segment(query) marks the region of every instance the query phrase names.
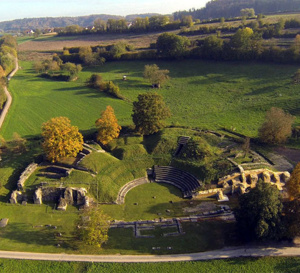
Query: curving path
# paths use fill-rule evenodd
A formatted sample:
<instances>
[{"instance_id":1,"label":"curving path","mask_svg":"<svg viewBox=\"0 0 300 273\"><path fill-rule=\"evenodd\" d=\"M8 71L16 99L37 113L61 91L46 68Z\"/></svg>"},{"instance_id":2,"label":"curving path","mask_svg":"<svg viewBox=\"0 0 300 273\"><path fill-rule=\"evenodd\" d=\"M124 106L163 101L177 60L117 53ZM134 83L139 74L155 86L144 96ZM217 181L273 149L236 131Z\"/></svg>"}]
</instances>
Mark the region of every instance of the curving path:
<instances>
[{"instance_id":1,"label":"curving path","mask_svg":"<svg viewBox=\"0 0 300 273\"><path fill-rule=\"evenodd\" d=\"M0 251L0 258L18 259L37 260L60 261L64 261L68 262L72 261L83 262L106 262L129 263L138 263L161 262L195 261L203 260L224 259L242 257L252 257L275 256L300 256L300 247L291 247L273 248L269 248L227 248L225 249L199 253L164 255L86 255L64 254L65 253L57 254L42 253L22 252Z\"/></svg>"},{"instance_id":2,"label":"curving path","mask_svg":"<svg viewBox=\"0 0 300 273\"><path fill-rule=\"evenodd\" d=\"M4 91L7 97L7 99L5 103L4 107L0 115L0 128L1 128L7 114L12 102L12 97L7 88L8 87L4 87ZM15 74L18 70L19 68L18 64L18 60L16 59L15 65L15 69L7 76L8 81L12 80L11 79Z\"/></svg>"}]
</instances>

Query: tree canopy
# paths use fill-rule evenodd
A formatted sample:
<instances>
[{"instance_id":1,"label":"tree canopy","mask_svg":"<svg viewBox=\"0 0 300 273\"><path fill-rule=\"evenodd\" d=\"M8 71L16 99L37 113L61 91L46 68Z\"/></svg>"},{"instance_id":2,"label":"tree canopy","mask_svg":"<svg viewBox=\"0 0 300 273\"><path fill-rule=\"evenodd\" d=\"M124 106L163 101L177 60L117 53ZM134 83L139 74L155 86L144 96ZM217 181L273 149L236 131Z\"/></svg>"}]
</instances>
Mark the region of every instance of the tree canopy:
<instances>
[{"instance_id":1,"label":"tree canopy","mask_svg":"<svg viewBox=\"0 0 300 273\"><path fill-rule=\"evenodd\" d=\"M170 110L163 100L163 97L155 92L149 92L144 94L140 94L137 101L133 102L133 111L132 118L138 132L144 135L152 134L158 131L164 127L164 120L171 116Z\"/></svg>"},{"instance_id":2,"label":"tree canopy","mask_svg":"<svg viewBox=\"0 0 300 273\"><path fill-rule=\"evenodd\" d=\"M42 133L43 141L42 146L46 155L47 159L51 161L51 162L55 162L64 157L69 157L76 156L83 148L83 138L82 134L78 131L78 127L74 126L71 126L69 118L64 117L58 117L50 119L50 120L42 124Z\"/></svg>"},{"instance_id":3,"label":"tree canopy","mask_svg":"<svg viewBox=\"0 0 300 273\"><path fill-rule=\"evenodd\" d=\"M292 132L292 125L294 121L294 117L288 113L285 113L282 109L274 107L272 107L266 114L265 120L259 130L259 137L262 141L266 143L273 144L284 143L291 134Z\"/></svg>"},{"instance_id":4,"label":"tree canopy","mask_svg":"<svg viewBox=\"0 0 300 273\"><path fill-rule=\"evenodd\" d=\"M162 70L155 64L151 65L145 65L144 72L143 74L145 79L147 79L152 85L153 86L160 88L160 87L163 83L169 79L168 73L169 75L169 70Z\"/></svg>"},{"instance_id":5,"label":"tree canopy","mask_svg":"<svg viewBox=\"0 0 300 273\"><path fill-rule=\"evenodd\" d=\"M84 242L89 245L94 245L100 247L108 240L108 235L109 223L110 217L104 213L97 207L91 207L85 209L82 214L78 223L78 234L80 238Z\"/></svg>"},{"instance_id":6,"label":"tree canopy","mask_svg":"<svg viewBox=\"0 0 300 273\"><path fill-rule=\"evenodd\" d=\"M104 145L108 143L112 140L118 137L121 129L121 127L118 123L116 116L115 116L113 108L110 105L106 107L106 110L102 111L101 116L101 118L97 119L95 123L98 130L97 139L100 142Z\"/></svg>"},{"instance_id":7,"label":"tree canopy","mask_svg":"<svg viewBox=\"0 0 300 273\"><path fill-rule=\"evenodd\" d=\"M286 187L289 194L289 196L291 200L300 198L300 162L299 162L294 169L291 175L290 180L286 183Z\"/></svg>"},{"instance_id":8,"label":"tree canopy","mask_svg":"<svg viewBox=\"0 0 300 273\"><path fill-rule=\"evenodd\" d=\"M190 41L187 37L179 36L175 34L171 33L162 33L158 38L156 44L158 54L164 57L171 58L178 58L182 57L185 53L186 52L186 48L190 45Z\"/></svg>"},{"instance_id":9,"label":"tree canopy","mask_svg":"<svg viewBox=\"0 0 300 273\"><path fill-rule=\"evenodd\" d=\"M244 240L248 241L258 239L274 239L278 238L281 232L281 221L282 205L280 193L278 189L270 184L259 180L255 188L251 189L249 193L244 194L239 197L239 208L235 212L239 232Z\"/></svg>"}]
</instances>

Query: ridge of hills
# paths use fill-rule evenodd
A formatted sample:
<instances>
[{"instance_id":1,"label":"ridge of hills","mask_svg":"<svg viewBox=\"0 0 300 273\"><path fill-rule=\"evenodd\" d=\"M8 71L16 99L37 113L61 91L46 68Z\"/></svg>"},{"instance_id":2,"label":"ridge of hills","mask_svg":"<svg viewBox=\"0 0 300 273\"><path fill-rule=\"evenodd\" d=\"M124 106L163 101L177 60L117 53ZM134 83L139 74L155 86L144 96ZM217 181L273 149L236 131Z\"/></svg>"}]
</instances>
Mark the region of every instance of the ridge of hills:
<instances>
[{"instance_id":1,"label":"ridge of hills","mask_svg":"<svg viewBox=\"0 0 300 273\"><path fill-rule=\"evenodd\" d=\"M71 25L78 25L84 27L92 26L95 20L99 18L103 20L114 19L121 19L125 18L128 21L132 20L137 17L143 18L148 16L149 17L159 14L155 13L147 13L145 14L135 14L127 15L126 17L117 15L101 14L96 14L84 16L70 17L51 17L29 18L17 19L9 21L4 21L0 22L0 30L5 31L20 31L30 29L43 29L59 27L65 27Z\"/></svg>"}]
</instances>

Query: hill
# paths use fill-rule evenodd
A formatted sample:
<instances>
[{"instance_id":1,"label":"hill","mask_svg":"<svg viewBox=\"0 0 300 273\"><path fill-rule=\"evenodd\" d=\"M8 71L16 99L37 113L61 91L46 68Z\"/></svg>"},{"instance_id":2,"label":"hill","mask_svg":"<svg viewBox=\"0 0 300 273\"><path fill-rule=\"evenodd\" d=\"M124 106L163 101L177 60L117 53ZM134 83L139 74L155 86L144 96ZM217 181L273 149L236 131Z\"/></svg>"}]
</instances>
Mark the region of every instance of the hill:
<instances>
[{"instance_id":1,"label":"hill","mask_svg":"<svg viewBox=\"0 0 300 273\"><path fill-rule=\"evenodd\" d=\"M174 15L175 19L179 19L183 15L192 15L196 19L201 19L219 18L223 17L227 18L240 16L241 9L249 8L253 8L256 14L266 14L282 12L300 11L300 0L284 0L286 1L278 0L212 0L207 3L205 7L201 9L175 12Z\"/></svg>"},{"instance_id":2,"label":"hill","mask_svg":"<svg viewBox=\"0 0 300 273\"><path fill-rule=\"evenodd\" d=\"M10 21L6 21L0 22L0 30L3 30L4 32L13 31L20 31L30 29L43 29L59 27L65 27L71 25L78 25L84 27L92 26L95 20L99 18L103 20L114 19L120 19L124 18L123 16L103 14L96 14L92 15L73 17L52 17L30 18L18 19ZM137 17L142 17L140 18L149 17L159 14L150 13L146 14L137 14L127 15L125 19L128 21L130 21Z\"/></svg>"}]
</instances>

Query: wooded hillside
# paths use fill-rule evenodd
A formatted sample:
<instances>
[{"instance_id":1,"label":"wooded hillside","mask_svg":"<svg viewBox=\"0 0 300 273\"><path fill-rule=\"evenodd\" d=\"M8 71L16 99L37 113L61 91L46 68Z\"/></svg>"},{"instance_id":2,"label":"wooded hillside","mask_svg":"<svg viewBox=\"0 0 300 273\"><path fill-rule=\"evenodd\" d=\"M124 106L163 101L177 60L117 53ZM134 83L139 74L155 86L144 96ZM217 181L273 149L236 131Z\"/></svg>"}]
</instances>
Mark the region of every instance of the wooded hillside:
<instances>
[{"instance_id":1,"label":"wooded hillside","mask_svg":"<svg viewBox=\"0 0 300 273\"><path fill-rule=\"evenodd\" d=\"M232 17L236 17L241 15L240 13L241 9L249 8L253 8L256 14L262 13L263 14L282 12L296 11L300 11L300 0L212 0L207 3L205 8L199 9L192 9L188 11L183 11L175 12L174 15L175 19L179 18L183 15L192 15L196 19L200 19L219 18L223 17L227 18Z\"/></svg>"}]
</instances>

